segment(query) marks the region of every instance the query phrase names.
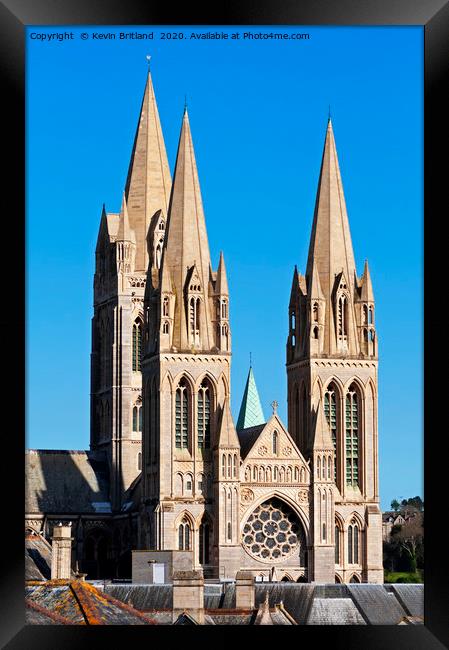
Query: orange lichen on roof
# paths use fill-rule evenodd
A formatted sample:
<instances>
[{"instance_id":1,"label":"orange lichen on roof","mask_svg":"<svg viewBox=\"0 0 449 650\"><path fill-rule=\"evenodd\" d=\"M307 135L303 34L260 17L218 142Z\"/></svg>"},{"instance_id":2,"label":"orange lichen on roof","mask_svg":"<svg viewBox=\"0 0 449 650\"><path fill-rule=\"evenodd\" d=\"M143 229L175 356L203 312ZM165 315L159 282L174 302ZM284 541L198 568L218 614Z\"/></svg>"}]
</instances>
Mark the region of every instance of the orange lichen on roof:
<instances>
[{"instance_id":1,"label":"orange lichen on roof","mask_svg":"<svg viewBox=\"0 0 449 650\"><path fill-rule=\"evenodd\" d=\"M70 583L70 587L75 597L86 620L87 624L92 625L99 625L108 624L106 617L109 605L113 605L137 617L147 624L154 624L156 623L133 608L117 600L106 594L102 593L93 586L86 582L77 580Z\"/></svg>"},{"instance_id":2,"label":"orange lichen on roof","mask_svg":"<svg viewBox=\"0 0 449 650\"><path fill-rule=\"evenodd\" d=\"M51 610L38 604L27 598L25 600L25 606L53 620L57 623L68 625L79 625L84 623L76 622L72 621L67 618L62 616Z\"/></svg>"}]
</instances>

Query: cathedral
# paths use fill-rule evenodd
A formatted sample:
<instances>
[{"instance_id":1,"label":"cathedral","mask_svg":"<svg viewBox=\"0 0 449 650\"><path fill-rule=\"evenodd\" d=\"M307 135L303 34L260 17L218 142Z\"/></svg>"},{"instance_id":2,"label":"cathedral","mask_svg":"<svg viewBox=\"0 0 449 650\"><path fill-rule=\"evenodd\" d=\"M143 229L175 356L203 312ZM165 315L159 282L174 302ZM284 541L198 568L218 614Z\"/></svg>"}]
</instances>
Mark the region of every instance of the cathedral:
<instances>
[{"instance_id":1,"label":"cathedral","mask_svg":"<svg viewBox=\"0 0 449 650\"><path fill-rule=\"evenodd\" d=\"M188 111L184 110L173 179L169 167L151 76L148 72L120 213L109 213L103 205L95 254L94 313L92 321L90 450L28 450L26 456L26 531L50 538L55 522L71 522L73 538L73 567L86 572L88 578L130 577L132 550L190 551L192 569L202 569L207 579L233 579L240 570L249 571L255 578L318 583L383 583L382 530L378 481L377 381L378 348L374 296L367 261L361 278L357 275L333 129L328 119L305 275L294 269L286 320L286 348L288 423L281 422L274 401L268 421L264 416L251 367L236 425L230 411L232 346L229 290L223 252L213 270Z\"/></svg>"}]
</instances>

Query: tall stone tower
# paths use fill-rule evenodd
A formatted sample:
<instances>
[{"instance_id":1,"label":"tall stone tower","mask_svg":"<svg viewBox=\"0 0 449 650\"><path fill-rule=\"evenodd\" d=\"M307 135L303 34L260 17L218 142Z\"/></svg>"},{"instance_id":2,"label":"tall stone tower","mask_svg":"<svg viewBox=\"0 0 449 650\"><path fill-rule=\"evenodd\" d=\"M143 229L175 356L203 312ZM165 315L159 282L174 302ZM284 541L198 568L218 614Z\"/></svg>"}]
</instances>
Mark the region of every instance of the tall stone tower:
<instances>
[{"instance_id":1,"label":"tall stone tower","mask_svg":"<svg viewBox=\"0 0 449 650\"><path fill-rule=\"evenodd\" d=\"M96 262L94 282L94 314L92 322L91 385L91 450L106 450L110 468L110 497L113 510L120 509L124 493L141 471L142 398L141 354L143 343L143 303L147 270L157 272L161 259L171 182L165 147L151 78L148 74L120 213L107 213L103 206L96 250Z\"/></svg>"},{"instance_id":2,"label":"tall stone tower","mask_svg":"<svg viewBox=\"0 0 449 650\"><path fill-rule=\"evenodd\" d=\"M321 554L329 559L329 553L322 549L327 545L334 550L335 565L331 567L337 581L383 582L381 516L379 507L377 405L377 343L374 296L367 262L361 279L357 276L332 124L329 118L323 154L306 273L303 277L295 267L289 309L289 332L287 344L288 404L288 428L304 456L312 462L315 480L324 483L319 489L332 492L329 507L336 512L331 531L314 529L314 549L319 544ZM316 452L316 429L320 408L325 415L333 446L332 467L323 464L330 455ZM331 486L327 477L330 470L333 480Z\"/></svg>"},{"instance_id":3,"label":"tall stone tower","mask_svg":"<svg viewBox=\"0 0 449 650\"><path fill-rule=\"evenodd\" d=\"M217 272L212 271L198 175L188 116L185 110L182 122L160 270L148 274L145 299L145 313L143 375L144 430L143 437L143 533L140 544L151 549L193 551L194 566L214 565L221 543L237 545L237 522L239 504L238 483L238 459L234 459L236 437L222 430L232 425L227 406L230 390L231 336L229 325L229 297L224 260L221 254ZM231 539L227 539L227 525L216 522L214 507L214 482L218 472L216 449L219 443L228 447L232 465L229 477L229 516Z\"/></svg>"}]
</instances>

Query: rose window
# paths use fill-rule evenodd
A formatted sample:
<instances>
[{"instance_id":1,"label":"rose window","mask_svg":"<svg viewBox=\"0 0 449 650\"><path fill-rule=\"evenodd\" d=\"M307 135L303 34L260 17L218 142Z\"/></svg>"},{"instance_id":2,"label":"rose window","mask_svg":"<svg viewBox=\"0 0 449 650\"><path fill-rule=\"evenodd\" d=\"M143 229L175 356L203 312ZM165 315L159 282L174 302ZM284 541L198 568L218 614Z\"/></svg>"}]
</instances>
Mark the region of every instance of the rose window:
<instances>
[{"instance_id":1,"label":"rose window","mask_svg":"<svg viewBox=\"0 0 449 650\"><path fill-rule=\"evenodd\" d=\"M248 518L243 530L243 545L250 554L260 559L269 561L284 559L299 551L302 544L302 527L295 513L284 503L278 499L272 499L257 507Z\"/></svg>"}]
</instances>

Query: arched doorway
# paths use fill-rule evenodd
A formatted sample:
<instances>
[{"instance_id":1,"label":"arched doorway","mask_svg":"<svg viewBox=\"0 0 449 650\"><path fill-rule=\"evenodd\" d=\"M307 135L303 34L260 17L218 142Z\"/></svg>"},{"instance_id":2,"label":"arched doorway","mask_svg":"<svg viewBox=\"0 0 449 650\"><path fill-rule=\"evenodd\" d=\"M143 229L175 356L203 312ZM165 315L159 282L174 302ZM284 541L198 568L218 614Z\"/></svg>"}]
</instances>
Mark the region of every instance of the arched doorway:
<instances>
[{"instance_id":1,"label":"arched doorway","mask_svg":"<svg viewBox=\"0 0 449 650\"><path fill-rule=\"evenodd\" d=\"M359 584L361 582L359 577L355 574L353 574L349 582L352 583Z\"/></svg>"}]
</instances>

